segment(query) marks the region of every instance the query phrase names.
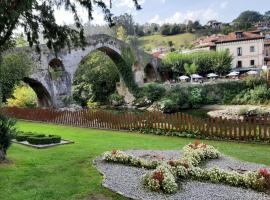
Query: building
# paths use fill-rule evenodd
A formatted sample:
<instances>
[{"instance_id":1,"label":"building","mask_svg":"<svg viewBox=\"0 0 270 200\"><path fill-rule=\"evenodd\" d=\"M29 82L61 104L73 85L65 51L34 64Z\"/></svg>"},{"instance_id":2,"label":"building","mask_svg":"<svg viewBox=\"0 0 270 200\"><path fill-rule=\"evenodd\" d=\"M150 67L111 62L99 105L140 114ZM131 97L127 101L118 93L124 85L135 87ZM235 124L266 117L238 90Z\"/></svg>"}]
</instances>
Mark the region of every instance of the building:
<instances>
[{"instance_id":1,"label":"building","mask_svg":"<svg viewBox=\"0 0 270 200\"><path fill-rule=\"evenodd\" d=\"M265 63L264 64L268 66L270 66L270 39L265 39L265 45L264 49L265 59L264 58Z\"/></svg>"},{"instance_id":2,"label":"building","mask_svg":"<svg viewBox=\"0 0 270 200\"><path fill-rule=\"evenodd\" d=\"M232 54L233 58L232 67L235 68L241 68L262 67L264 64L264 36L255 33L238 31L239 32L234 32L230 34L220 38L219 40L215 42L217 51L228 50Z\"/></svg>"},{"instance_id":3,"label":"building","mask_svg":"<svg viewBox=\"0 0 270 200\"><path fill-rule=\"evenodd\" d=\"M222 24L222 23L215 20L210 20L209 22L208 20L207 26L208 26L213 29L218 30L221 28Z\"/></svg>"},{"instance_id":4,"label":"building","mask_svg":"<svg viewBox=\"0 0 270 200\"><path fill-rule=\"evenodd\" d=\"M270 30L270 21L265 21L267 22L259 22L255 24L255 27L259 30Z\"/></svg>"}]
</instances>

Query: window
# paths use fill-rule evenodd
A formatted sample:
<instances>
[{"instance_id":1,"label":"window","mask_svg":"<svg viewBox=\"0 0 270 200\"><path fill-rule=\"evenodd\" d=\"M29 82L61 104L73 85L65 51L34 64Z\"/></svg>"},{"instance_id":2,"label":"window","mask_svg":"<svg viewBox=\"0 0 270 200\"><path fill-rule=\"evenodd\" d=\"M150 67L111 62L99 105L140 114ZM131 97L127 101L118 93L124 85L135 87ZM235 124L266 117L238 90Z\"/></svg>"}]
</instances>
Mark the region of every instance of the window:
<instances>
[{"instance_id":1,"label":"window","mask_svg":"<svg viewBox=\"0 0 270 200\"><path fill-rule=\"evenodd\" d=\"M242 56L242 48L240 47L238 48L237 49L237 56Z\"/></svg>"},{"instance_id":2,"label":"window","mask_svg":"<svg viewBox=\"0 0 270 200\"><path fill-rule=\"evenodd\" d=\"M250 47L250 52L255 52L255 47L253 46Z\"/></svg>"},{"instance_id":3,"label":"window","mask_svg":"<svg viewBox=\"0 0 270 200\"><path fill-rule=\"evenodd\" d=\"M250 66L254 66L255 65L255 61L254 60L250 60Z\"/></svg>"},{"instance_id":4,"label":"window","mask_svg":"<svg viewBox=\"0 0 270 200\"><path fill-rule=\"evenodd\" d=\"M237 64L238 65L235 67L240 68L242 67L242 61L238 61Z\"/></svg>"},{"instance_id":5,"label":"window","mask_svg":"<svg viewBox=\"0 0 270 200\"><path fill-rule=\"evenodd\" d=\"M269 56L269 52L267 48L266 51L265 55L268 57Z\"/></svg>"}]
</instances>

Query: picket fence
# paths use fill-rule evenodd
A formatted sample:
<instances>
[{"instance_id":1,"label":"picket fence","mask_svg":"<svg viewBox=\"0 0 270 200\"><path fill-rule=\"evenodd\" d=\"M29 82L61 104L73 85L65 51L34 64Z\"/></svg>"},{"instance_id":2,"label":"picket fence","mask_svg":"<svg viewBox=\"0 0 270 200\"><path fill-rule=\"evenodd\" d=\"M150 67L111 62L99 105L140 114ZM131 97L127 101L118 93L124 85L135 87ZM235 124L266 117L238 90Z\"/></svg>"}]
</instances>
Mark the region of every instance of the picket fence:
<instances>
[{"instance_id":1,"label":"picket fence","mask_svg":"<svg viewBox=\"0 0 270 200\"><path fill-rule=\"evenodd\" d=\"M258 117L249 118L244 120L235 120L223 118L208 118L204 119L183 113L165 114L158 112L144 112L139 114L127 112L115 114L116 113L99 110L89 110L87 109L74 112L68 111L60 111L52 109L45 109L39 108L31 109L25 108L7 107L1 109L1 112L11 117L19 119L66 125L103 129L124 130L161 129L168 132L178 132L191 131L200 134L204 137L212 139L223 139L247 141L261 141L270 142L270 118L266 116L258 118Z\"/></svg>"}]
</instances>

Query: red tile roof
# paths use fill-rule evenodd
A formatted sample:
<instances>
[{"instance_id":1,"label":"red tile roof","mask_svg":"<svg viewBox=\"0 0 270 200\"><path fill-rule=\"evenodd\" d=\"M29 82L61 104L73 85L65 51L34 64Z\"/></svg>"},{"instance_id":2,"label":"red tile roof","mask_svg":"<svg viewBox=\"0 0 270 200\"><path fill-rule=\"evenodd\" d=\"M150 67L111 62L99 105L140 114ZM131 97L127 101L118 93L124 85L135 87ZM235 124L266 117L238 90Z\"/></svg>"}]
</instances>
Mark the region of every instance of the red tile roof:
<instances>
[{"instance_id":1,"label":"red tile roof","mask_svg":"<svg viewBox=\"0 0 270 200\"><path fill-rule=\"evenodd\" d=\"M249 40L260 39L264 39L264 36L258 35L260 34L256 34L249 32L238 32L243 34L242 35L241 37L237 37L237 35L234 31L233 33L230 33L230 34L220 38L216 43L222 43L231 42L240 41Z\"/></svg>"},{"instance_id":2,"label":"red tile roof","mask_svg":"<svg viewBox=\"0 0 270 200\"><path fill-rule=\"evenodd\" d=\"M198 47L214 46L215 46L215 42L217 42L220 38L225 36L226 35L218 34L213 34L213 35L198 39L194 42L194 45Z\"/></svg>"}]
</instances>

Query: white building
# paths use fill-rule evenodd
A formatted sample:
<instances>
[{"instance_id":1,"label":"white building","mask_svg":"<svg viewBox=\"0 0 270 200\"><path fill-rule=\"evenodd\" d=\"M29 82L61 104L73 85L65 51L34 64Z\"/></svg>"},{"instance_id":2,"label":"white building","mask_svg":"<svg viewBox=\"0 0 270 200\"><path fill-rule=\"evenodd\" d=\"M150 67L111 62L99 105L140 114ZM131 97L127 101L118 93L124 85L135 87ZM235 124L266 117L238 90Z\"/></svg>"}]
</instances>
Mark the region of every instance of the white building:
<instances>
[{"instance_id":1,"label":"white building","mask_svg":"<svg viewBox=\"0 0 270 200\"><path fill-rule=\"evenodd\" d=\"M239 68L262 67L264 63L264 36L260 35L261 34L256 34L249 32L244 32L240 31L238 32L230 33L230 34L223 37L216 41L216 50L218 51L225 50L229 50L233 57L232 67L235 68Z\"/></svg>"}]
</instances>

